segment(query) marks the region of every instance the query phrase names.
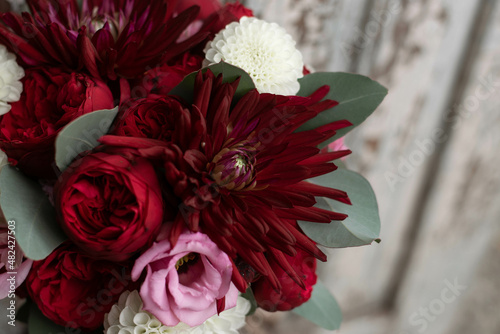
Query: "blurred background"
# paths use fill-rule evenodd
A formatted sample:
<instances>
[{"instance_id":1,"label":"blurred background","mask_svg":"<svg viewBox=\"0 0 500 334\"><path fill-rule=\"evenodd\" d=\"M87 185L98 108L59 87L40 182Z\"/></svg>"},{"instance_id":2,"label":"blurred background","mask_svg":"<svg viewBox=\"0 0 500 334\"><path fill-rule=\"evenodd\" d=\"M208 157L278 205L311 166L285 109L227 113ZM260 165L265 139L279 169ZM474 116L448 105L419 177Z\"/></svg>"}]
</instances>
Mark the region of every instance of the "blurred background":
<instances>
[{"instance_id":1,"label":"blurred background","mask_svg":"<svg viewBox=\"0 0 500 334\"><path fill-rule=\"evenodd\" d=\"M329 262L320 266L320 277L336 297L344 312L344 321L338 334L500 334L500 153L500 0L247 0L241 2L254 10L256 16L282 25L293 35L308 65L318 71L347 71L369 76L389 88L389 95L378 110L364 124L348 135L347 144L354 152L346 161L348 167L361 173L371 182L378 197L382 226L382 243L358 248L326 250ZM319 334L332 333L318 328L290 312L274 314L259 312L250 318L243 334ZM7 8L7 0L0 0L0 10Z\"/></svg>"},{"instance_id":2,"label":"blurred background","mask_svg":"<svg viewBox=\"0 0 500 334\"><path fill-rule=\"evenodd\" d=\"M345 71L367 75L389 88L389 96L371 117L347 137L347 144L354 153L346 159L348 167L361 173L371 182L378 197L382 226L382 243L358 248L328 250L329 262L321 267L321 278L338 300L344 314L344 321L338 334L500 334L500 0L247 0L243 3L254 10L256 16L281 24L293 35L307 63L317 71ZM322 334L330 332L319 329L290 314L257 314L250 321L245 333L273 333Z\"/></svg>"}]
</instances>

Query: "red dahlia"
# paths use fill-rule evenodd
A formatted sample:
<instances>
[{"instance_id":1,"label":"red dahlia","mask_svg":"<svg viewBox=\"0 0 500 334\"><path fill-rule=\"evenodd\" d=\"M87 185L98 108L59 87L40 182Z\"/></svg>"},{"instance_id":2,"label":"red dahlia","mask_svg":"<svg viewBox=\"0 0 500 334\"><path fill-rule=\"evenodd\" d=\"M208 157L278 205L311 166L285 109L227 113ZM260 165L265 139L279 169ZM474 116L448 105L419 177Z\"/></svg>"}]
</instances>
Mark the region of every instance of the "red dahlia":
<instances>
[{"instance_id":1,"label":"red dahlia","mask_svg":"<svg viewBox=\"0 0 500 334\"><path fill-rule=\"evenodd\" d=\"M238 83L223 83L220 76L216 78L209 69L205 74L198 73L196 78L193 105L189 108L170 102L169 119L171 132L169 140L107 136L101 138L102 144L135 148L138 154L161 162L165 177L173 193L180 201L179 211L171 229L170 238L174 244L185 225L191 230L205 233L238 264L245 263L267 278L275 289L279 290L281 285L276 275L277 269L269 263L275 263L299 284L304 287L300 274L295 271L284 254L295 257L298 248L325 262L326 256L300 229L296 222L300 220L321 223L345 219L346 215L314 207L316 195L350 203L346 192L312 184L305 180L334 171L337 167L331 161L349 154L350 150L322 153L316 146L336 134L336 130L351 125L346 121L337 121L310 131L295 132L300 126L320 113L335 106L337 102L329 100L321 101L328 91L326 86L309 97L283 96L260 94L255 90L250 91L237 102L233 100ZM244 277L234 265L233 281L243 292L253 277ZM157 101L165 106L167 101Z\"/></svg>"},{"instance_id":2,"label":"red dahlia","mask_svg":"<svg viewBox=\"0 0 500 334\"><path fill-rule=\"evenodd\" d=\"M79 69L83 66L95 77L102 77L114 80L119 76L134 78L140 75L150 68L165 63L201 42L207 34L196 34L181 42L177 42L185 28L196 19L200 7L191 7L180 13L176 12L177 0L167 0L144 1L140 0L84 0L80 9L77 0L28 0L32 14L25 13L21 16L13 13L5 13L1 17L5 25L0 25L0 43L4 44L18 55L24 66L51 65L62 65L70 69Z\"/></svg>"}]
</instances>

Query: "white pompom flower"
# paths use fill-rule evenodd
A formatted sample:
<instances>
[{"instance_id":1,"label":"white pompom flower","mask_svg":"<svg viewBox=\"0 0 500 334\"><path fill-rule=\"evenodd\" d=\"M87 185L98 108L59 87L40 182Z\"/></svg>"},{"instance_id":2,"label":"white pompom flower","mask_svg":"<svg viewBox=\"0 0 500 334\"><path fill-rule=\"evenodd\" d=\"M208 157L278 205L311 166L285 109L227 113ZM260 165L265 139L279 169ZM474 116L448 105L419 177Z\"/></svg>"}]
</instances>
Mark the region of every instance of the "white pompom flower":
<instances>
[{"instance_id":1,"label":"white pompom flower","mask_svg":"<svg viewBox=\"0 0 500 334\"><path fill-rule=\"evenodd\" d=\"M284 29L275 23L271 23L252 17L242 17L239 22L234 22L228 25L215 36L214 40L208 43L205 49L206 57L205 64L211 65L223 61L245 70L252 78L258 91L262 93L269 93L283 95L294 95L301 89L298 81L303 75L303 60L300 51L296 49L294 40Z\"/></svg>"},{"instance_id":2,"label":"white pompom flower","mask_svg":"<svg viewBox=\"0 0 500 334\"><path fill-rule=\"evenodd\" d=\"M10 111L11 109L10 103L19 101L23 88L21 81L25 74L23 68L17 64L15 55L7 51L7 49L4 45L0 45L0 116Z\"/></svg>"},{"instance_id":3,"label":"white pompom flower","mask_svg":"<svg viewBox=\"0 0 500 334\"><path fill-rule=\"evenodd\" d=\"M218 315L214 315L192 332L194 334L239 334L238 330L245 326L246 322L245 320L246 316L250 310L251 306L250 302L246 299L240 296L237 298L237 306L222 312Z\"/></svg>"},{"instance_id":4,"label":"white pompom flower","mask_svg":"<svg viewBox=\"0 0 500 334\"><path fill-rule=\"evenodd\" d=\"M143 302L137 290L133 291L126 291L121 295L117 304L113 305L109 313L105 315L104 324L104 333L107 334L175 334L238 334L238 330L245 325L245 318L251 306L249 301L242 297L238 297L237 306L231 309L226 310L210 318L202 325L195 327L189 327L188 325L181 323L173 327L168 327L164 325L153 315L150 312L143 310Z\"/></svg>"}]
</instances>

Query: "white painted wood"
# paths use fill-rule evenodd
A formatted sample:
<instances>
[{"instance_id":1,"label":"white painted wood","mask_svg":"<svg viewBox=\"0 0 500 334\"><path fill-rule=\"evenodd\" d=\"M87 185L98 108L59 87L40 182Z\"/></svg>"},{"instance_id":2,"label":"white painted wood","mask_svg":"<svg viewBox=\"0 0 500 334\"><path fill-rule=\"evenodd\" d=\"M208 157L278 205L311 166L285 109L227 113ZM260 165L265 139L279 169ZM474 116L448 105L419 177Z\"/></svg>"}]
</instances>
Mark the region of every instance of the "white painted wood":
<instances>
[{"instance_id":1,"label":"white painted wood","mask_svg":"<svg viewBox=\"0 0 500 334\"><path fill-rule=\"evenodd\" d=\"M346 71L350 68L352 60L351 50L356 36L355 28L361 26L364 9L371 0L310 0L306 1L286 0L246 0L246 5L254 10L255 15L265 20L278 23L284 27L294 38L303 55L305 63L317 70ZM344 48L338 47L342 45Z\"/></svg>"},{"instance_id":2,"label":"white painted wood","mask_svg":"<svg viewBox=\"0 0 500 334\"><path fill-rule=\"evenodd\" d=\"M470 333L495 334L500 332L500 320L497 315L500 305L499 279L500 275L500 191L500 158L497 151L500 146L500 62L500 46L498 42L500 35L500 5L488 7L493 12L477 57L474 61L466 87L455 108L455 116L444 119L453 129L442 157L435 184L428 200L414 258L411 264L412 273L404 283L398 303L399 317L395 329L408 331L417 327L405 320L414 312L420 313L420 307L428 307L430 303L439 304L443 281L457 278L460 284L468 287L453 302L447 305L443 314L430 314L437 319L429 322L425 333L432 334Z\"/></svg>"},{"instance_id":3,"label":"white painted wood","mask_svg":"<svg viewBox=\"0 0 500 334\"><path fill-rule=\"evenodd\" d=\"M414 310L432 300L446 285L446 279L454 281L453 272L469 282L482 281L478 269L484 254L491 253L493 236L488 238L492 226L479 228L475 233L469 233L470 240L465 248L463 231L458 233L450 229L454 222L447 218L430 218L445 216L453 211L450 194L460 194L460 188L456 187L458 174L452 172L462 160L470 164L472 157L464 154L464 142L446 150L454 153L445 158L435 157L435 146L440 144L435 136L444 125L450 101L455 94L461 77L465 55L471 46L469 38L475 27L475 20L483 3L479 1L371 1L370 7L361 7L351 2L358 19L351 21L341 14L322 26L342 30L325 32L333 37L322 46L333 56L325 62L320 51L299 41L299 47L313 48L303 52L307 61L328 70L350 70L371 76L389 87L390 95L378 111L362 126L347 138L354 152L347 162L350 167L363 173L371 182L379 198L382 221L382 244L357 249L329 250L329 263L322 270L322 275L338 299L349 318L380 308L380 304L390 295L394 278L398 271L400 256L407 248L409 241L417 235L407 235L418 222L414 220L419 210L424 210L422 231L416 230L424 243L415 249L417 260L409 267L409 279L402 276L405 292L397 301L398 317L387 332L396 334L400 330L415 332L415 326L408 326L408 318ZM282 0L260 1L247 1L260 4L259 11L266 19L284 24L298 24L292 18L302 16L295 14L295 2ZM430 167L437 159L445 159L449 169L442 168L429 193L437 198L432 200L433 208L422 206L421 194L425 191L427 177L436 173ZM498 144L484 133L496 122L489 119L484 124L468 123L473 132L467 139ZM436 321L436 333L457 332L457 314L464 314L464 307L457 304L457 311L447 320ZM341 60L331 49L341 53L341 43L347 40L359 49L357 57ZM447 249L448 244L441 244L440 237L435 237L430 226L448 233L462 252L458 258L456 248ZM498 43L499 32L490 28L489 49L494 48ZM498 220L498 215L488 210L482 217L491 224ZM346 326L339 332L352 333L363 332L355 325ZM471 224L477 224L474 210L465 209L471 216L467 218ZM387 177L404 176L392 187ZM466 254L468 259L460 271L456 271L457 265ZM336 8L349 8L346 2L335 2ZM309 31L302 28L303 39L307 40ZM485 169L490 173L495 165L492 161ZM487 153L495 146L489 144L488 148L480 147ZM461 134L452 129L454 136L462 138ZM449 181L445 184L441 184L446 175ZM466 180L466 173L461 173L461 178ZM294 29L294 36L302 36ZM435 138L425 146L428 138ZM447 195L434 195L446 191ZM498 188L490 193L499 193ZM434 255L440 249L439 257ZM319 60L315 63L316 54Z\"/></svg>"}]
</instances>

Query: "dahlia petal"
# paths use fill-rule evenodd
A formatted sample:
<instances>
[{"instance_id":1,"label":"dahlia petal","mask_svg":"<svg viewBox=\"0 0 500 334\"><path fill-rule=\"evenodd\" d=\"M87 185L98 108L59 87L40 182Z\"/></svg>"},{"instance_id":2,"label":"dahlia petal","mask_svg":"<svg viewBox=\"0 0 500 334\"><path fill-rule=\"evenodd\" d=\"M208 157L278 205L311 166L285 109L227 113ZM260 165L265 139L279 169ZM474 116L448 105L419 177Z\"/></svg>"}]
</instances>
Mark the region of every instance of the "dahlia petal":
<instances>
[{"instance_id":1,"label":"dahlia petal","mask_svg":"<svg viewBox=\"0 0 500 334\"><path fill-rule=\"evenodd\" d=\"M336 189L326 187L308 182L301 182L290 186L291 189L297 192L305 192L318 197L325 197L339 201L347 204L351 204L351 203L346 192Z\"/></svg>"},{"instance_id":2,"label":"dahlia petal","mask_svg":"<svg viewBox=\"0 0 500 334\"><path fill-rule=\"evenodd\" d=\"M304 289L306 288L305 284L301 278L295 270L290 264L282 252L276 249L272 248L270 248L270 252L272 255L274 259L279 265L287 274L291 279Z\"/></svg>"},{"instance_id":3,"label":"dahlia petal","mask_svg":"<svg viewBox=\"0 0 500 334\"><path fill-rule=\"evenodd\" d=\"M86 27L82 27L79 32L77 41L78 47L81 53L82 61L83 63L89 71L92 76L99 78L101 77L98 67L98 62L100 63L101 61L99 57L95 48L89 39L86 34Z\"/></svg>"}]
</instances>

